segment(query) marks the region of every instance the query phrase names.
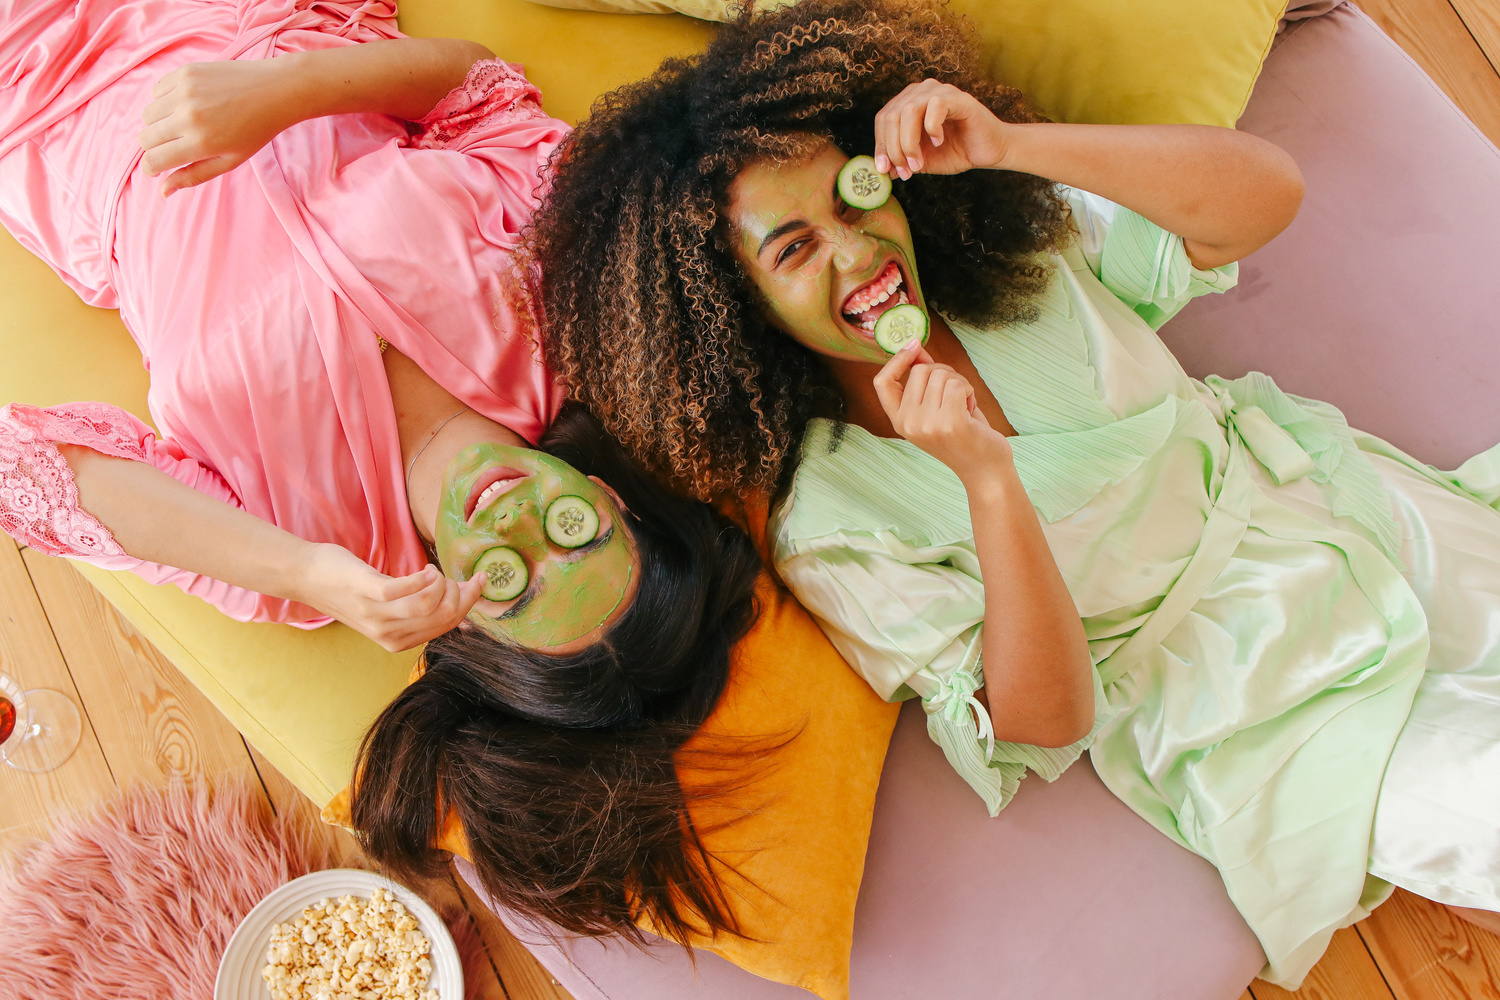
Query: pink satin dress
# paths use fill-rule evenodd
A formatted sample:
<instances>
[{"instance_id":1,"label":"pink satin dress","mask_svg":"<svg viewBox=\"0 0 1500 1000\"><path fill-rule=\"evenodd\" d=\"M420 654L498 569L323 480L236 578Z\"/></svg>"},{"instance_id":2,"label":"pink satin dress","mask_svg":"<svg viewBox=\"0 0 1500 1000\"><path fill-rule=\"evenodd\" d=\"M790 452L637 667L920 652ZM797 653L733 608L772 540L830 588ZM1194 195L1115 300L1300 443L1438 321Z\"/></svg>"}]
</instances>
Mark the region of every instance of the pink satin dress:
<instances>
[{"instance_id":1,"label":"pink satin dress","mask_svg":"<svg viewBox=\"0 0 1500 1000\"><path fill-rule=\"evenodd\" d=\"M536 442L557 411L560 395L540 360L514 269L516 241L535 204L545 161L568 127L541 111L538 93L516 66L484 61L420 123L367 114L320 118L296 124L235 170L166 199L140 168L137 136L154 81L188 62L256 58L397 37L394 5L376 0L0 0L0 222L90 304L119 310L151 373L149 408L158 433L118 408L91 402L44 409L15 404L0 408L0 527L26 545L180 586L238 619L316 626L329 621L314 609L127 556L104 527L79 506L72 474L52 442L74 443L150 463L201 492L233 504L310 541L338 543L391 576L417 572L427 561L408 509L396 420L380 351L382 337L472 409Z\"/></svg>"}]
</instances>

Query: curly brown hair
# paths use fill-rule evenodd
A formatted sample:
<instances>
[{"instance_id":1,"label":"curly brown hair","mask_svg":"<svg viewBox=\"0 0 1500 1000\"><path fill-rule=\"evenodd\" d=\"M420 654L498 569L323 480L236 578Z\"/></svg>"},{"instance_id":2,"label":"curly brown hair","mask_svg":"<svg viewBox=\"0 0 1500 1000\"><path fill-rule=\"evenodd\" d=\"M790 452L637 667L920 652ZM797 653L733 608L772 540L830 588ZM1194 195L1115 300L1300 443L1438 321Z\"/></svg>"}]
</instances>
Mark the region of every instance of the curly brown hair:
<instances>
[{"instance_id":1,"label":"curly brown hair","mask_svg":"<svg viewBox=\"0 0 1500 1000\"><path fill-rule=\"evenodd\" d=\"M820 358L770 326L732 252L724 211L732 179L751 161L792 159L807 148L809 136L829 139L848 155L873 152L875 114L907 85L930 77L957 85L1009 122L1042 122L1016 91L982 76L973 35L937 0L806 0L768 13L741 12L699 57L667 61L652 77L604 96L555 154L553 181L528 235L547 358L573 397L587 405L622 444L655 475L702 499L773 487L812 416L841 416L843 399ZM1017 172L975 171L895 181L895 194L907 215L929 305L964 321L993 324L1026 317L1050 272L1040 252L1059 248L1068 236L1066 209L1049 181Z\"/></svg>"}]
</instances>

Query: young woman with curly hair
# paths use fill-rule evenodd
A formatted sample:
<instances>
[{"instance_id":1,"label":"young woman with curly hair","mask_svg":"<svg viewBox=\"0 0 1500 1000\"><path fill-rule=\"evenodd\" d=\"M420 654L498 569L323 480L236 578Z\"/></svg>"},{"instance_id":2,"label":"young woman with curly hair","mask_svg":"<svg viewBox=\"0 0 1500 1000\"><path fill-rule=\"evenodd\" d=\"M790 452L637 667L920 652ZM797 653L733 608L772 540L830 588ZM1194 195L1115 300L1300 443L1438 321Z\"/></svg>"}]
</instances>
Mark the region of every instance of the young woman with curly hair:
<instances>
[{"instance_id":1,"label":"young woman with curly hair","mask_svg":"<svg viewBox=\"0 0 1500 1000\"><path fill-rule=\"evenodd\" d=\"M699 58L668 63L650 80L615 93L559 148L555 181L533 227L548 354L567 384L650 469L697 496L776 487L771 529L777 569L855 668L887 699L922 698L932 736L994 814L1029 770L1051 779L1087 748L1106 785L1165 834L1212 861L1265 949L1271 978L1296 984L1339 927L1363 915L1397 884L1447 903L1500 910L1500 700L1500 453L1489 451L1453 474L1440 474L1347 425L1334 407L1285 395L1269 378L1190 380L1154 333L1193 296L1233 286L1236 260L1272 239L1296 214L1303 185L1287 154L1251 136L1209 127L1055 125L1027 112L1016 92L979 76L970 37L934 2L812 0L767 14L744 13ZM836 178L856 153L897 174L890 201L862 210L841 198ZM871 336L875 319L903 300L927 311L931 339L887 356Z\"/></svg>"}]
</instances>

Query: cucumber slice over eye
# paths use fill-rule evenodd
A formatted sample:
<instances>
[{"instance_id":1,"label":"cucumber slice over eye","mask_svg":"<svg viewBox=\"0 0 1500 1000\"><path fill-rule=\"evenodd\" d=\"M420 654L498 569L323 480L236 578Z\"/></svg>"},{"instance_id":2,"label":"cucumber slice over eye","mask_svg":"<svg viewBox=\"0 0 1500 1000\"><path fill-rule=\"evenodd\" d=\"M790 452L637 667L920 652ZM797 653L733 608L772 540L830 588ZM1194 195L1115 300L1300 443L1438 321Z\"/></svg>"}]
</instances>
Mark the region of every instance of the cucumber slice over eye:
<instances>
[{"instance_id":1,"label":"cucumber slice over eye","mask_svg":"<svg viewBox=\"0 0 1500 1000\"><path fill-rule=\"evenodd\" d=\"M545 530L548 537L553 543L566 548L576 548L588 543L596 537L599 526L599 518L592 504L579 496L565 495L555 500L548 506L545 516Z\"/></svg>"},{"instance_id":2,"label":"cucumber slice over eye","mask_svg":"<svg viewBox=\"0 0 1500 1000\"><path fill-rule=\"evenodd\" d=\"M877 319L874 329L874 337L878 346L888 353L893 355L914 340L924 344L928 341L929 321L927 316L918 306L908 303L895 306L887 310Z\"/></svg>"},{"instance_id":3,"label":"cucumber slice over eye","mask_svg":"<svg viewBox=\"0 0 1500 1000\"><path fill-rule=\"evenodd\" d=\"M507 547L497 547L488 550L481 555L475 566L475 575L483 575L487 578L482 590L482 596L487 600L498 602L508 601L520 596L526 589L529 579L529 573L521 557L514 549Z\"/></svg>"},{"instance_id":4,"label":"cucumber slice over eye","mask_svg":"<svg viewBox=\"0 0 1500 1000\"><path fill-rule=\"evenodd\" d=\"M892 192L892 183L888 174L881 173L876 168L873 156L859 155L852 158L842 167L837 179L837 190L844 202L854 208L869 210L883 206Z\"/></svg>"}]
</instances>

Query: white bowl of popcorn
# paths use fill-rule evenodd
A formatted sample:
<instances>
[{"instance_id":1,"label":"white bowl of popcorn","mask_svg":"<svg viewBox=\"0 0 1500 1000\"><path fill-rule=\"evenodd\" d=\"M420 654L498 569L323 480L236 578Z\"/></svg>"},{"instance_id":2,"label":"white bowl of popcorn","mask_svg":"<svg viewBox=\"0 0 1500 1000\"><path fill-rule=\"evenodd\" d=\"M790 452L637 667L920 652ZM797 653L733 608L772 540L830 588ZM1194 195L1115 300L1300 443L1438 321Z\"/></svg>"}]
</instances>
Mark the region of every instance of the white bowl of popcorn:
<instances>
[{"instance_id":1,"label":"white bowl of popcorn","mask_svg":"<svg viewBox=\"0 0 1500 1000\"><path fill-rule=\"evenodd\" d=\"M426 903L405 887L374 873L355 869L339 869L312 873L281 886L266 897L240 922L225 951L216 978L214 1000L461 1000L465 989L458 951L444 923Z\"/></svg>"}]
</instances>

